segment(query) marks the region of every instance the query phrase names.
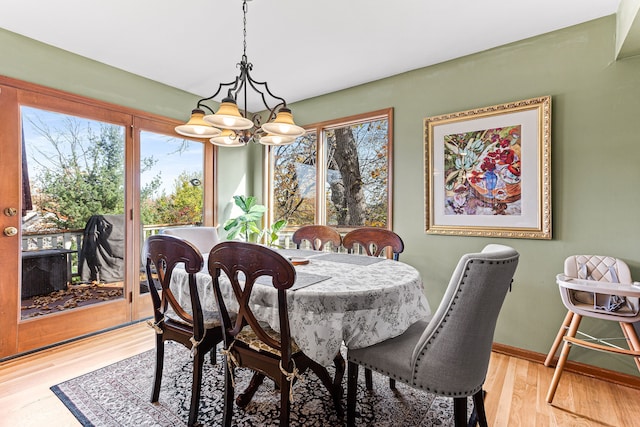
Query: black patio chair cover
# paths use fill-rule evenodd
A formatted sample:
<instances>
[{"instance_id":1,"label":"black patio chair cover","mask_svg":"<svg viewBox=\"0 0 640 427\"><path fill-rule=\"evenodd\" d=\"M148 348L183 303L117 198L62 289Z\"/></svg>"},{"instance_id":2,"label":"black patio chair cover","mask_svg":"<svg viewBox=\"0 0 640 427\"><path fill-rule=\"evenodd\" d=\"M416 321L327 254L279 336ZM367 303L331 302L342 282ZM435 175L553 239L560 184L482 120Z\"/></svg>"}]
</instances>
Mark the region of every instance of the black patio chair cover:
<instances>
[{"instance_id":1,"label":"black patio chair cover","mask_svg":"<svg viewBox=\"0 0 640 427\"><path fill-rule=\"evenodd\" d=\"M124 280L124 238L125 230L124 215L93 215L88 220L84 230L82 245L79 255L79 273L82 281L87 282L97 281L107 283L120 282Z\"/></svg>"}]
</instances>

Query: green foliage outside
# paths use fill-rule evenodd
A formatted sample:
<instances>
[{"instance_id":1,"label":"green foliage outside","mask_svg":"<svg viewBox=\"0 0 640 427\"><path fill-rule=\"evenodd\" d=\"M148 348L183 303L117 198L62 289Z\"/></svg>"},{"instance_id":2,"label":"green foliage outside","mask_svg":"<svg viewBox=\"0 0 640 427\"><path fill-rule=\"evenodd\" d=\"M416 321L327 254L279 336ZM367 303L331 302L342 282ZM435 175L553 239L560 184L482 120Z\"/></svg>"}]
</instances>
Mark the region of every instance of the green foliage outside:
<instances>
[{"instance_id":1,"label":"green foliage outside","mask_svg":"<svg viewBox=\"0 0 640 427\"><path fill-rule=\"evenodd\" d=\"M47 143L38 145L26 143L39 155L32 155L30 161L38 172L31 177L32 197L35 209L49 222L44 224L44 229L83 229L90 216L97 214L124 214L124 147L125 139L123 127L104 123L89 121L61 114L57 128L51 127L37 115L25 114L28 123ZM176 180L171 194L157 194L163 180L159 171L141 190L141 220L143 224L196 224L202 221L203 188L192 183L202 181L202 173L183 171ZM151 156L141 160L141 172L152 171L157 161Z\"/></svg>"},{"instance_id":2,"label":"green foliage outside","mask_svg":"<svg viewBox=\"0 0 640 427\"><path fill-rule=\"evenodd\" d=\"M143 224L198 224L202 222L202 216L203 190L201 185L192 185L193 180L202 180L201 173L184 171L179 175L174 184L174 189L172 193L168 195L164 193L157 197L151 197L151 195L141 198L141 220Z\"/></svg>"},{"instance_id":3,"label":"green foliage outside","mask_svg":"<svg viewBox=\"0 0 640 427\"><path fill-rule=\"evenodd\" d=\"M124 136L122 127L102 124L97 132L89 126L85 129L78 121L68 118L65 122L65 129L63 133L53 131L41 123L32 123L37 130L48 140L55 154L48 157L49 162L41 168L39 173L32 182L34 199L41 213L46 214L58 229L73 229L84 228L87 219L95 213L108 214L120 214L124 212Z\"/></svg>"}]
</instances>

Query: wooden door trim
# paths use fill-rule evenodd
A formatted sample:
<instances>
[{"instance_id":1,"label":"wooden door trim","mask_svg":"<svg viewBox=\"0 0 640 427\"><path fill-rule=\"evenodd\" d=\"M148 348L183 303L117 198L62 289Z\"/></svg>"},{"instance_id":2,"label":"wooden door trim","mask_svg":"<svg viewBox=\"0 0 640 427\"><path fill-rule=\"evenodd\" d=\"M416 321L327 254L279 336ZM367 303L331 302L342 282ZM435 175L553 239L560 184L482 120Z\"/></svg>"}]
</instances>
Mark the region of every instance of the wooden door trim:
<instances>
[{"instance_id":1,"label":"wooden door trim","mask_svg":"<svg viewBox=\"0 0 640 427\"><path fill-rule=\"evenodd\" d=\"M129 314L127 297L116 301L94 304L85 307L81 307L32 319L24 320L18 323L18 334L20 338L16 351L21 353L44 347L95 332L128 323Z\"/></svg>"},{"instance_id":2,"label":"wooden door trim","mask_svg":"<svg viewBox=\"0 0 640 427\"><path fill-rule=\"evenodd\" d=\"M19 284L18 270L15 266L21 261L19 252L14 249L20 246L19 242L11 239L21 239L21 195L20 180L3 178L0 182L0 219L0 254L0 271L2 271L4 284ZM10 87L0 86L0 139L0 159L20 159L21 147L15 142L20 140L19 126L15 126L20 120L17 105L17 90ZM2 333L0 333L0 358L15 353L17 348L18 334L17 323L20 313L18 286L5 286L0 289L0 319L2 326ZM22 166L20 161L4 160L2 166L4 176L21 176ZM8 237L3 234L4 227L14 227L19 231L16 236ZM17 208L18 214L12 217L8 217L3 213L5 208Z\"/></svg>"}]
</instances>

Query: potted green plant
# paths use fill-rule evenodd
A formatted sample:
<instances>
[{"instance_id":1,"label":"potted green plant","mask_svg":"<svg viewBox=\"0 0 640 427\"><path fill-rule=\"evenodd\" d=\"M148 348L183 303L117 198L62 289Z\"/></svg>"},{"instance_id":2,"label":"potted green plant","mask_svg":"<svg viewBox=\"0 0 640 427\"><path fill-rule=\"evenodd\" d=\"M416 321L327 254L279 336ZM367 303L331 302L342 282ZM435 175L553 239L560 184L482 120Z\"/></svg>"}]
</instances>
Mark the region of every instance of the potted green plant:
<instances>
[{"instance_id":1,"label":"potted green plant","mask_svg":"<svg viewBox=\"0 0 640 427\"><path fill-rule=\"evenodd\" d=\"M256 203L256 198L253 196L248 196L236 195L234 199L235 204L241 209L243 213L237 217L228 219L222 226L227 233L227 239L232 240L240 235L246 242L263 243L269 246L273 246L278 239L280 230L286 226L287 221L283 219L277 221L265 228L259 228L262 218L267 210L266 206Z\"/></svg>"}]
</instances>

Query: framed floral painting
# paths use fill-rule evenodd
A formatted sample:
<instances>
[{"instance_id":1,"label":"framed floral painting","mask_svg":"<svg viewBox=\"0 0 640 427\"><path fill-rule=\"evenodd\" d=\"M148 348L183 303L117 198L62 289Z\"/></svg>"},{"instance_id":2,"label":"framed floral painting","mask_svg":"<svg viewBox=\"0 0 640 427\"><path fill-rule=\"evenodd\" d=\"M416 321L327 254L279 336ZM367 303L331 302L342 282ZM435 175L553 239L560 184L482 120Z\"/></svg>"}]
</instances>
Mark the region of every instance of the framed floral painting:
<instances>
[{"instance_id":1,"label":"framed floral painting","mask_svg":"<svg viewBox=\"0 0 640 427\"><path fill-rule=\"evenodd\" d=\"M426 118L424 122L425 142L425 154L426 232L432 234L541 239L551 239L551 155L550 151L551 119L551 97L545 96L536 98Z\"/></svg>"}]
</instances>

